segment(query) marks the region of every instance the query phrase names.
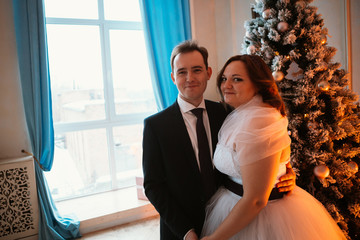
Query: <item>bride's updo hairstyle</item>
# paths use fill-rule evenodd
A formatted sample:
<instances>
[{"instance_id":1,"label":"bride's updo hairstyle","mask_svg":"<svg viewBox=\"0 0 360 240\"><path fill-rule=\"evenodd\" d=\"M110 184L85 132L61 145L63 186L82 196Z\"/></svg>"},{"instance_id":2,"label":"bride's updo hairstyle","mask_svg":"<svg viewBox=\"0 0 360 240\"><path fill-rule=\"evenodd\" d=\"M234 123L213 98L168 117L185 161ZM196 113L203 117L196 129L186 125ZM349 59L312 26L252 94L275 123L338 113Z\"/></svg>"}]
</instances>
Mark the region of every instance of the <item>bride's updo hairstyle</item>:
<instances>
[{"instance_id":1,"label":"bride's updo hairstyle","mask_svg":"<svg viewBox=\"0 0 360 240\"><path fill-rule=\"evenodd\" d=\"M273 77L270 69L262 59L262 58L256 55L236 55L227 60L227 61L217 76L217 87L220 93L222 101L224 101L224 97L221 90L222 77L226 67L233 61L242 61L246 66L250 79L258 90L258 94L262 96L263 102L269 104L280 112L282 116L286 115L285 109L285 105L279 93L278 88Z\"/></svg>"}]
</instances>

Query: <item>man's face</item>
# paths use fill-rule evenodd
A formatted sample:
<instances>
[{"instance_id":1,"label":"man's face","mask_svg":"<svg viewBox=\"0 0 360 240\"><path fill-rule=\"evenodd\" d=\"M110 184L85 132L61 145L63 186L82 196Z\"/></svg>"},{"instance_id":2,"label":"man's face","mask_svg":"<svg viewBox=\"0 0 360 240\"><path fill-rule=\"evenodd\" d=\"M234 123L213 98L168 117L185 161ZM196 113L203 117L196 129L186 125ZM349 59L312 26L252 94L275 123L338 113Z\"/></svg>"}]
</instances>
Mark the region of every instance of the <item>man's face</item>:
<instances>
[{"instance_id":1,"label":"man's face","mask_svg":"<svg viewBox=\"0 0 360 240\"><path fill-rule=\"evenodd\" d=\"M209 66L207 70L201 53L197 51L192 51L194 52L182 53L176 56L174 60L174 66L172 74L171 72L171 77L174 83L177 87L179 91L181 98L197 107L202 101L204 91L206 90L207 82L210 79L212 71Z\"/></svg>"}]
</instances>

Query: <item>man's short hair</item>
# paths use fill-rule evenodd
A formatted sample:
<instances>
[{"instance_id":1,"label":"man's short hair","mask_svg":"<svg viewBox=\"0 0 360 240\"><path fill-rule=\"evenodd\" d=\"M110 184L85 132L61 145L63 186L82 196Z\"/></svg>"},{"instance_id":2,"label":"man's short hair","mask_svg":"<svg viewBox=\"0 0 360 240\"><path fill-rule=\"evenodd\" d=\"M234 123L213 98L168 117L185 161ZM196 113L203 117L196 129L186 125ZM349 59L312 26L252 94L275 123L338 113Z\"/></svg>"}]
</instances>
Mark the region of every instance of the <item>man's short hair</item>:
<instances>
[{"instance_id":1,"label":"man's short hair","mask_svg":"<svg viewBox=\"0 0 360 240\"><path fill-rule=\"evenodd\" d=\"M198 51L202 55L206 69L208 69L208 52L206 48L204 47L199 46L197 42L194 40L187 40L183 42L174 47L173 51L172 52L170 60L172 71L174 70L174 60L176 56L182 53L187 53L195 51Z\"/></svg>"}]
</instances>

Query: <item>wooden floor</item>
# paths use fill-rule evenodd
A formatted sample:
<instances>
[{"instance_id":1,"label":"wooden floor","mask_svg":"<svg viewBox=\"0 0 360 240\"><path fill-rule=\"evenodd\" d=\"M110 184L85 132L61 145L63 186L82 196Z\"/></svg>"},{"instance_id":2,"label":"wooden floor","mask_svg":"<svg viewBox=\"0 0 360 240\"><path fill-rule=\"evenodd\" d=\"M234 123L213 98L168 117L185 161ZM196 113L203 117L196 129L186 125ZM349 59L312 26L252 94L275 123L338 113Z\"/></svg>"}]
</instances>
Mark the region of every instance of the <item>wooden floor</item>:
<instances>
[{"instance_id":1,"label":"wooden floor","mask_svg":"<svg viewBox=\"0 0 360 240\"><path fill-rule=\"evenodd\" d=\"M159 227L159 217L146 220L123 225L92 233L86 234L79 239L83 240L160 240Z\"/></svg>"}]
</instances>

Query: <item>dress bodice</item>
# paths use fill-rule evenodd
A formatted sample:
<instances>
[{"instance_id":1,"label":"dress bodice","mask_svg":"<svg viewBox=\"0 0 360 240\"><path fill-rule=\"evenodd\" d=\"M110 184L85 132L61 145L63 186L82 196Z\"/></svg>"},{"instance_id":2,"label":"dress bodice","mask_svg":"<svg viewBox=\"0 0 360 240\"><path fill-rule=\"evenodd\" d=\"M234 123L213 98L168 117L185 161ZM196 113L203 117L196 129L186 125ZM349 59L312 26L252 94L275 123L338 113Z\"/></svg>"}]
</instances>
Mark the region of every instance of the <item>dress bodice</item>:
<instances>
[{"instance_id":1,"label":"dress bodice","mask_svg":"<svg viewBox=\"0 0 360 240\"><path fill-rule=\"evenodd\" d=\"M263 107L261 96L256 95L252 100L236 109L228 116L219 132L219 139L213 159L215 167L221 172L229 176L238 183L242 183L240 171L241 166L253 163L257 161L265 158L275 153L283 150L290 145L291 141L287 131L288 119L284 117L275 109L271 107ZM286 163L289 161L290 155L288 152L287 156L282 156L279 167L277 179L286 172Z\"/></svg>"}]
</instances>

